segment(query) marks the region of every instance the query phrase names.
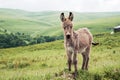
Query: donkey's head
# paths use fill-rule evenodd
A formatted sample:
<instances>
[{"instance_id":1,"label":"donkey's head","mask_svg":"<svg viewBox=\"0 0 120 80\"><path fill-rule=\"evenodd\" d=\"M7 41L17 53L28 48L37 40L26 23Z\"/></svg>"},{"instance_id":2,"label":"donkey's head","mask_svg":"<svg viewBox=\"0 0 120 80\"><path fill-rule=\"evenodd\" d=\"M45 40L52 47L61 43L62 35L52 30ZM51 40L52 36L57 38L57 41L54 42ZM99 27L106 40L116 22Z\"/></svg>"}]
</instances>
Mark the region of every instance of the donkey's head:
<instances>
[{"instance_id":1,"label":"donkey's head","mask_svg":"<svg viewBox=\"0 0 120 80\"><path fill-rule=\"evenodd\" d=\"M69 14L69 17L67 18L65 18L64 13L61 13L60 18L63 24L64 35L66 39L70 39L72 37L73 33L73 23L72 25L73 15L71 11Z\"/></svg>"}]
</instances>

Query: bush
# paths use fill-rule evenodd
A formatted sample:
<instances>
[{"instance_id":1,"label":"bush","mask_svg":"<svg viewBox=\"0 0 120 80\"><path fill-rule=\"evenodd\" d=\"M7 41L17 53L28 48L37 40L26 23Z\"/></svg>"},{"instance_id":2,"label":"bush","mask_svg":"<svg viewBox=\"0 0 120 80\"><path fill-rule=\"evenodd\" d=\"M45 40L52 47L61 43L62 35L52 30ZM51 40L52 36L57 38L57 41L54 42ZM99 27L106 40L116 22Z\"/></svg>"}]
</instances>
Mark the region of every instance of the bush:
<instances>
[{"instance_id":1,"label":"bush","mask_svg":"<svg viewBox=\"0 0 120 80\"><path fill-rule=\"evenodd\" d=\"M26 45L25 41L21 39L17 36L11 33L12 34L0 34L0 48L6 48L20 46L25 46Z\"/></svg>"},{"instance_id":2,"label":"bush","mask_svg":"<svg viewBox=\"0 0 120 80\"><path fill-rule=\"evenodd\" d=\"M49 42L57 40L63 39L63 35L57 36L38 36L34 38L33 38L29 35L25 35L27 34L16 32L18 33L12 34L14 33L8 34L9 33L1 34L0 35L0 48L7 48L21 46L31 45L40 43Z\"/></svg>"}]
</instances>

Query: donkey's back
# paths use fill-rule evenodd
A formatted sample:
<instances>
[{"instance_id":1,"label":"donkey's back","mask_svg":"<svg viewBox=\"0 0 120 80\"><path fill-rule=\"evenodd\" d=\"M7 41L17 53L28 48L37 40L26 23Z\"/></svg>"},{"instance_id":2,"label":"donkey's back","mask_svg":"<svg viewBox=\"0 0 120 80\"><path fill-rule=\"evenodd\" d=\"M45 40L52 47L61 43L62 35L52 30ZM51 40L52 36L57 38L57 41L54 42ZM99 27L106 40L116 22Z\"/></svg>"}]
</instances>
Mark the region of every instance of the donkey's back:
<instances>
[{"instance_id":1,"label":"donkey's back","mask_svg":"<svg viewBox=\"0 0 120 80\"><path fill-rule=\"evenodd\" d=\"M91 46L93 37L92 36L92 35L88 29L86 28L81 28L76 31L74 32L76 33L78 37L77 36L78 41L77 42L79 45L79 50L78 48L79 52L84 52L86 48Z\"/></svg>"}]
</instances>

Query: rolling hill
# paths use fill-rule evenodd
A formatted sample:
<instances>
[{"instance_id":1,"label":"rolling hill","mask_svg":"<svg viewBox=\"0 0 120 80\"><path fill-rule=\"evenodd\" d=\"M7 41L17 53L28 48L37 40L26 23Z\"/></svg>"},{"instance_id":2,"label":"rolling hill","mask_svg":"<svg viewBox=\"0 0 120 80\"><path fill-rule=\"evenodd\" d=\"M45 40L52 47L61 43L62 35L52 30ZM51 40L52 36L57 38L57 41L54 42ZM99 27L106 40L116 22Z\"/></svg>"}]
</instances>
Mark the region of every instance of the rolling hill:
<instances>
[{"instance_id":1,"label":"rolling hill","mask_svg":"<svg viewBox=\"0 0 120 80\"><path fill-rule=\"evenodd\" d=\"M66 55L63 44L63 40L60 40L52 42L25 46L10 48L6 48L0 49L0 80L52 80L73 80L71 73L73 72L73 67L71 72L68 71L66 67L67 67L67 60ZM82 64L82 57L78 55L78 73L79 73L76 80L119 80L120 78L120 48L120 33L110 34L109 33L112 29L115 26L120 25L120 12L103 12L89 13L85 13L73 12L74 14L74 28L77 29L83 27L88 27L94 35L94 41L100 42L98 46L93 46L91 50L89 66L89 70L88 71L84 71L80 69L80 68ZM61 12L56 11L36 12L30 12L21 10L13 9L2 9L1 7L0 12L0 34L11 33L15 33L17 32L24 33L32 35L48 35L50 36L62 34L61 25L61 23L59 19L59 16ZM69 12L65 12L66 16ZM8 42L7 39L6 42Z\"/></svg>"},{"instance_id":2,"label":"rolling hill","mask_svg":"<svg viewBox=\"0 0 120 80\"><path fill-rule=\"evenodd\" d=\"M63 40L59 40L59 41L52 42L39 44L27 46L23 46L14 48L0 49L0 80L43 80L74 80L70 74L71 73L74 71L73 66L72 67L72 71L70 72L67 69L67 60L66 55L63 44ZM79 74L76 80L119 80L120 78L120 53L120 33L113 34L113 35L106 33L108 34L102 34L104 33L100 34L94 35L94 40L100 43L98 46L93 46L91 52L90 56L89 69L88 71L83 71L80 69L82 64L82 58L81 54L78 54L78 72Z\"/></svg>"},{"instance_id":3,"label":"rolling hill","mask_svg":"<svg viewBox=\"0 0 120 80\"><path fill-rule=\"evenodd\" d=\"M58 35L62 33L61 26L61 22L59 18L59 16L61 12L59 11L52 11L36 12L30 12L21 10L13 9L8 9L0 8L0 29L5 29L10 32L15 33L17 32L24 33L32 35L38 35L36 34L43 35L48 35L52 36L54 35ZM74 14L74 23L75 29L77 29L83 27L88 27L94 33L103 32L108 31L106 32L110 32L113 27L120 24L120 12L103 12L89 13L85 13L73 12ZM68 13L69 12L65 12L66 16ZM1 34L1 30L0 32Z\"/></svg>"}]
</instances>

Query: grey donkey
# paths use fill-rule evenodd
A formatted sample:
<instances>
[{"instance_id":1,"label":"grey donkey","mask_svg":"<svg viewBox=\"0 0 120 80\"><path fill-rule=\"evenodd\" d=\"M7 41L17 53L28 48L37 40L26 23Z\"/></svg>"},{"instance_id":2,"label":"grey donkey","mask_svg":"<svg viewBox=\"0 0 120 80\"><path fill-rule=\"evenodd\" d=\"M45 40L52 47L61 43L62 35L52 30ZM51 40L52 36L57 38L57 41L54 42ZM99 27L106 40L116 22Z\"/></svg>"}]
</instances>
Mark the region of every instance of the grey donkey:
<instances>
[{"instance_id":1,"label":"grey donkey","mask_svg":"<svg viewBox=\"0 0 120 80\"><path fill-rule=\"evenodd\" d=\"M64 44L66 51L67 55L68 67L69 71L71 71L71 65L73 62L74 66L74 70L75 68L74 74L77 75L77 69L78 71L77 64L77 57L78 53L81 53L83 58L83 60L82 67L81 67L84 71L84 69L87 70L88 70L89 55L90 55L91 44L96 45L99 43L94 43L93 41L93 37L89 30L87 28L83 28L79 29L76 31L73 30L73 25L72 20L73 22L73 16L72 12L70 12L68 17L66 18L64 15L64 13L61 13L60 18L62 22L62 26L64 34Z\"/></svg>"}]
</instances>

